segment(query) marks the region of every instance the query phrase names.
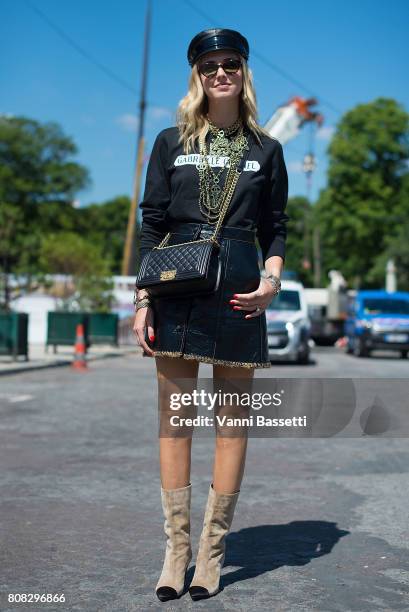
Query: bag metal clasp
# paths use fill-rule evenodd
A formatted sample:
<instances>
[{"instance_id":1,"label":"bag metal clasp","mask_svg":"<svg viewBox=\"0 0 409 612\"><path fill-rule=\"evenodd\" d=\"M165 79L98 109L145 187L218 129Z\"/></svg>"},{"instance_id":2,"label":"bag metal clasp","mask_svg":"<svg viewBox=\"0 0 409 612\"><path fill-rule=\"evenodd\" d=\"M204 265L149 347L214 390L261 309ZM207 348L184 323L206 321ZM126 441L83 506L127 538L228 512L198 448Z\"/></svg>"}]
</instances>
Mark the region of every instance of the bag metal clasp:
<instances>
[{"instance_id":1,"label":"bag metal clasp","mask_svg":"<svg viewBox=\"0 0 409 612\"><path fill-rule=\"evenodd\" d=\"M174 278L175 278L177 270L175 269L171 270L167 270L161 271L160 276L160 280L170 280Z\"/></svg>"}]
</instances>

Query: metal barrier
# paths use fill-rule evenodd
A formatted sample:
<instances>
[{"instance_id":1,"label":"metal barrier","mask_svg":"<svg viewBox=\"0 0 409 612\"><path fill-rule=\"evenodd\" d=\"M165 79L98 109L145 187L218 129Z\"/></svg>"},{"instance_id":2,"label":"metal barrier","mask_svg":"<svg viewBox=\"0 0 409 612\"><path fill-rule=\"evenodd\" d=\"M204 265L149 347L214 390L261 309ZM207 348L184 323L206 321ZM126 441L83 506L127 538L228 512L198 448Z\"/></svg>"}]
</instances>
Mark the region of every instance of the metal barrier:
<instances>
[{"instance_id":1,"label":"metal barrier","mask_svg":"<svg viewBox=\"0 0 409 612\"><path fill-rule=\"evenodd\" d=\"M28 320L29 316L27 313L15 312L0 312L0 354L5 355L11 355L15 361L19 355L24 355L27 362L28 360Z\"/></svg>"},{"instance_id":2,"label":"metal barrier","mask_svg":"<svg viewBox=\"0 0 409 612\"><path fill-rule=\"evenodd\" d=\"M74 345L76 336L76 327L79 323L83 324L84 334L84 340L86 348L94 344L110 344L118 347L118 315L114 313L63 312L48 312L48 324L47 329L46 352L48 349L48 345L52 345L56 354L58 345Z\"/></svg>"}]
</instances>

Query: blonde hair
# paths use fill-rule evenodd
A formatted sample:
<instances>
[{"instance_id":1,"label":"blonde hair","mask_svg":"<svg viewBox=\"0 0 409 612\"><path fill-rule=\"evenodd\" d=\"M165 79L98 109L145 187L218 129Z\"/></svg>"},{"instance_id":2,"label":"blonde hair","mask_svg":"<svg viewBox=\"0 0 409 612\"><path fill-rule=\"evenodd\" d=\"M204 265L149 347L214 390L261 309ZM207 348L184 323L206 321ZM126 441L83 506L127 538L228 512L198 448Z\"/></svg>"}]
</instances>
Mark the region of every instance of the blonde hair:
<instances>
[{"instance_id":1,"label":"blonde hair","mask_svg":"<svg viewBox=\"0 0 409 612\"><path fill-rule=\"evenodd\" d=\"M190 76L188 93L181 99L176 112L176 123L179 130L179 143L183 142L184 153L188 154L194 150L196 140L200 137L204 138L210 128L206 116L208 109L208 98L204 91L196 62L192 68ZM239 113L244 125L250 129L261 146L262 144L259 135L272 136L258 124L258 118L257 105L252 72L244 58L240 56L242 63L242 88L239 101Z\"/></svg>"}]
</instances>

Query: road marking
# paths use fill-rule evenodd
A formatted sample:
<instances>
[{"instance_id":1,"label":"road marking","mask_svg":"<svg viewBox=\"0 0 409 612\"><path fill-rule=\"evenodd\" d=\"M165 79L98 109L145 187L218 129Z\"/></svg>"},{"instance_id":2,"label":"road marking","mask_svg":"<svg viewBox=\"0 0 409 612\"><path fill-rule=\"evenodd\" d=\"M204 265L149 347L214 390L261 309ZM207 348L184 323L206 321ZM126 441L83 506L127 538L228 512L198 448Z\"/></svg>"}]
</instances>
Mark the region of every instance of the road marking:
<instances>
[{"instance_id":1,"label":"road marking","mask_svg":"<svg viewBox=\"0 0 409 612\"><path fill-rule=\"evenodd\" d=\"M34 396L26 394L26 395L5 394L0 394L0 397L3 398L7 399L10 403L17 403L27 401L34 399Z\"/></svg>"}]
</instances>

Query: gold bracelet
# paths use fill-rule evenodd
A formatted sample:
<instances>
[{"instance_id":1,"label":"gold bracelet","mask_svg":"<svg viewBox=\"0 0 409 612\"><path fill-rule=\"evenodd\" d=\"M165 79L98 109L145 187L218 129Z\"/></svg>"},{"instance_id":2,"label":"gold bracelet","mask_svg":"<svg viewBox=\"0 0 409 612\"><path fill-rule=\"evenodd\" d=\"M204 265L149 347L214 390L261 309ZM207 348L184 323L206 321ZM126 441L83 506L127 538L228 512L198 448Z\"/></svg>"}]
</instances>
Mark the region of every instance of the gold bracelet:
<instances>
[{"instance_id":1,"label":"gold bracelet","mask_svg":"<svg viewBox=\"0 0 409 612\"><path fill-rule=\"evenodd\" d=\"M135 312L142 308L148 307L152 304L147 300L141 300L136 304L135 308Z\"/></svg>"},{"instance_id":2,"label":"gold bracelet","mask_svg":"<svg viewBox=\"0 0 409 612\"><path fill-rule=\"evenodd\" d=\"M150 299L149 295L139 298L138 295L138 291L135 287L133 301L134 307L136 312L139 308L144 307L147 305L149 306L150 304ZM141 303L143 303L143 306L140 306Z\"/></svg>"}]
</instances>

